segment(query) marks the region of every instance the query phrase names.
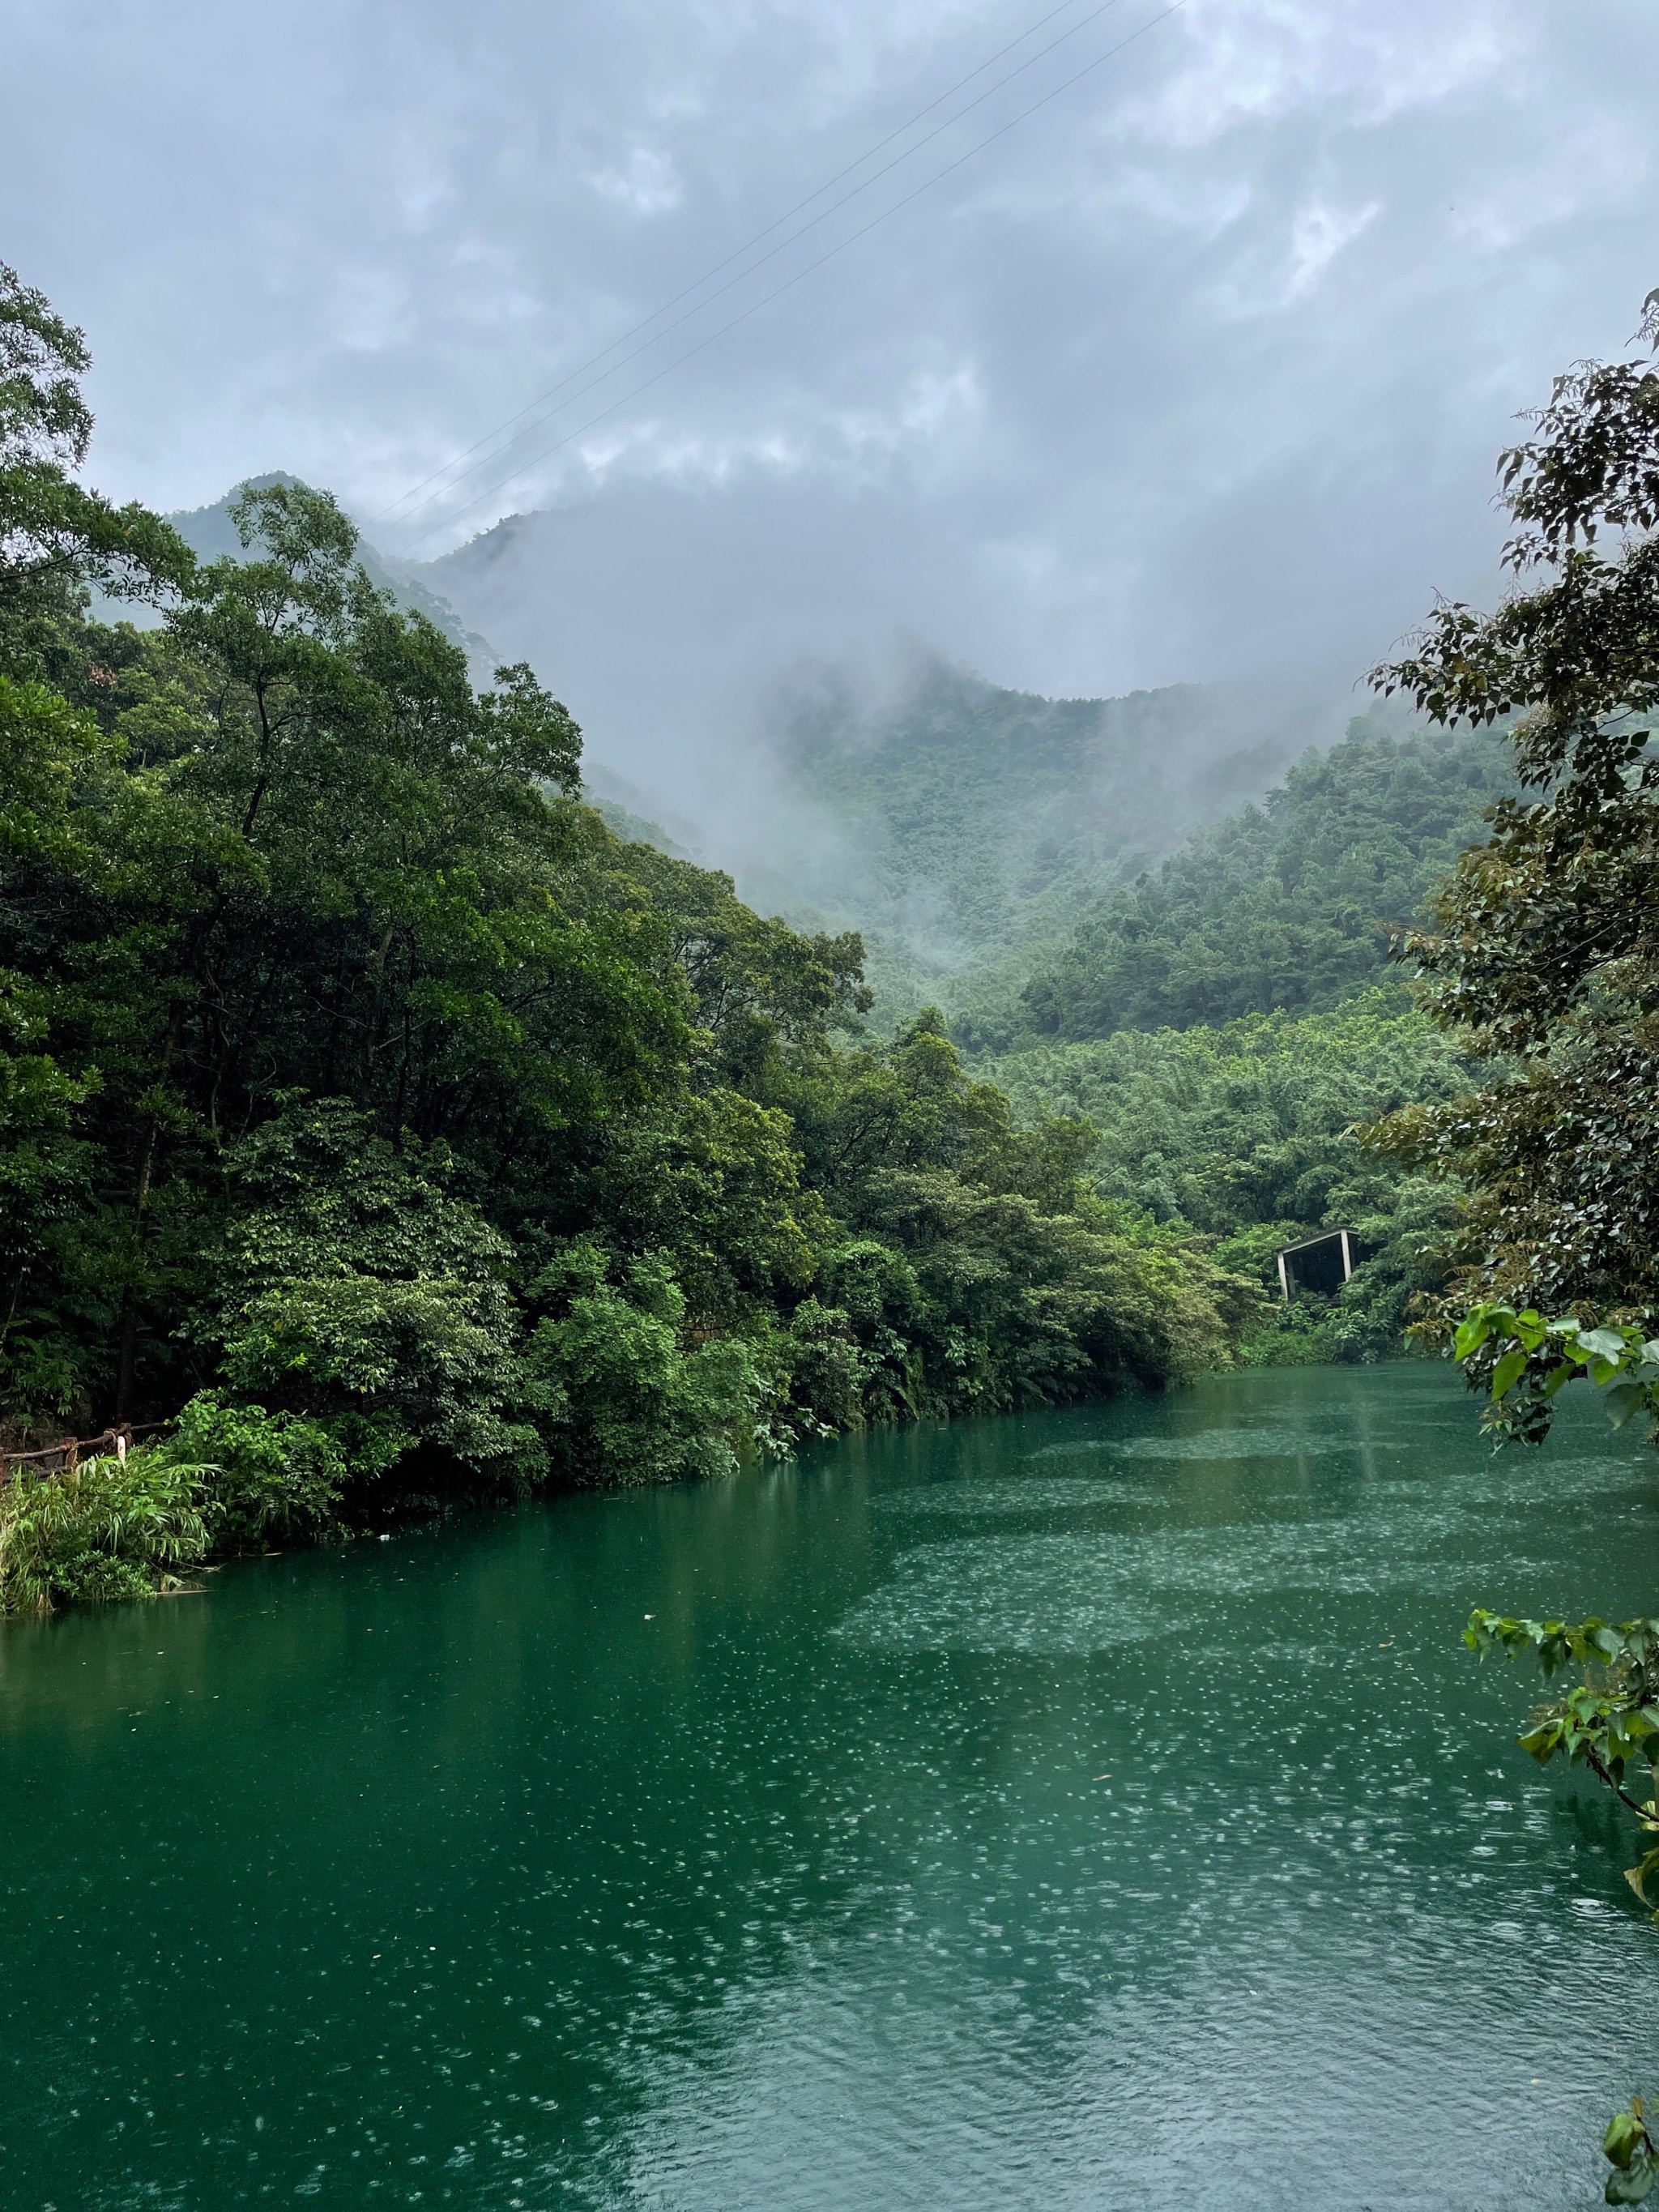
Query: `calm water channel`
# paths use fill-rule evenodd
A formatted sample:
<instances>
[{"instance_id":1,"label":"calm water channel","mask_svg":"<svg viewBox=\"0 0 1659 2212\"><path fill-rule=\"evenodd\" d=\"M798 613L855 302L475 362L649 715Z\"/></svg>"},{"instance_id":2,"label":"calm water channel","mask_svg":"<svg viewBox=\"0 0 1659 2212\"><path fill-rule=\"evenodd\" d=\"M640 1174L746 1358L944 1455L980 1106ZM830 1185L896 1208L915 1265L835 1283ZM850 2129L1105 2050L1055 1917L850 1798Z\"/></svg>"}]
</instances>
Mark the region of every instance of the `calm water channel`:
<instances>
[{"instance_id":1,"label":"calm water channel","mask_svg":"<svg viewBox=\"0 0 1659 2212\"><path fill-rule=\"evenodd\" d=\"M271 2203L719 2212L1081 2212L1081 2208L1571 2207L1600 2201L1596 2136L1611 2106L1659 2075L1651 1990L1659 1948L1620 1881L1630 1842L1589 1786L1539 1774L1510 1741L1531 1686L1514 1670L1480 1671L1456 1640L1468 1606L1655 1610L1659 1492L1638 1446L1582 1408L1544 1454L1492 1459L1443 1368L1247 1376L1169 1400L859 1440L726 1486L572 1501L225 1569L201 1596L0 1630L5 1996L2 2201L10 2212L204 2212Z\"/></svg>"}]
</instances>

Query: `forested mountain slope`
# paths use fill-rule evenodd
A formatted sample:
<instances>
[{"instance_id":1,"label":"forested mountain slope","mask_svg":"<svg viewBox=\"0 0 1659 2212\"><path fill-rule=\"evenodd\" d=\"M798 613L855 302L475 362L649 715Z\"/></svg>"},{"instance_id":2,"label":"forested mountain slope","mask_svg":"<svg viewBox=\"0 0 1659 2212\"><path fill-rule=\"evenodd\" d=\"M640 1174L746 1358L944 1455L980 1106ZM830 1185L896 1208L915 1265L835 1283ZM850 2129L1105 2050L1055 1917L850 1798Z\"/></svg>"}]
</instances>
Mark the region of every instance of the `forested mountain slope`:
<instances>
[{"instance_id":1,"label":"forested mountain slope","mask_svg":"<svg viewBox=\"0 0 1659 2212\"><path fill-rule=\"evenodd\" d=\"M1407 1104L1444 1102L1473 1088L1480 1072L1409 1003L1389 958L1389 933L1412 923L1462 850L1482 836L1484 810L1515 787L1511 748L1489 731L1394 732L1362 716L1328 754L1306 754L1265 799L1195 835L1158 869L1103 893L1066 946L1039 969L1001 1032L1011 1048L978 1061L1033 1123L1049 1113L1085 1116L1101 1138L1089 1168L1102 1194L1217 1238L1216 1259L1275 1291L1274 1249L1334 1224L1358 1230L1368 1258L1340 1299L1273 1305L1244 1356L1266 1359L1383 1356L1399 1347L1413 1292L1427 1289L1455 1212L1455 1193L1362 1147L1353 1132Z\"/></svg>"},{"instance_id":2,"label":"forested mountain slope","mask_svg":"<svg viewBox=\"0 0 1659 2212\"><path fill-rule=\"evenodd\" d=\"M824 905L856 913L865 928L900 937L920 958L951 969L981 964L1067 927L1105 879L1166 854L1190 830L1260 794L1308 743L1316 726L1303 713L1265 707L1221 688L1187 684L1112 699L1050 699L998 686L930 654L916 653L897 686L866 699L843 668L804 672L775 696L767 741L789 788L839 831L799 880Z\"/></svg>"},{"instance_id":3,"label":"forested mountain slope","mask_svg":"<svg viewBox=\"0 0 1659 2212\"><path fill-rule=\"evenodd\" d=\"M330 496L288 479L246 490L229 509L234 550L204 562L159 517L107 502L77 482L92 422L78 392L85 343L9 270L0 269L0 1446L134 1420L160 1424L164 1440L89 1461L75 1480L0 1488L0 1609L139 1592L207 1553L350 1526L450 1495L693 1475L869 1420L999 1409L1160 1382L1228 1358L1240 1293L1188 1232L1102 1200L1080 1170L1093 1133L1053 1116L1018 1128L1004 1095L969 1075L936 1016L871 1036L856 932L804 933L744 906L728 877L613 832L580 796L581 732L526 665L499 668L481 692L461 644L367 572L356 530Z\"/></svg>"},{"instance_id":4,"label":"forested mountain slope","mask_svg":"<svg viewBox=\"0 0 1659 2212\"><path fill-rule=\"evenodd\" d=\"M1480 832L1483 810L1516 788L1510 748L1489 730L1390 734L1362 716L1330 752L1302 758L1264 800L1196 835L1158 868L1099 897L1062 953L1040 969L1023 994L1030 1029L1066 1040L1104 1037L1117 1030L1229 1021L1245 1013L1324 1010L1385 975L1389 933L1416 921L1427 896Z\"/></svg>"}]
</instances>

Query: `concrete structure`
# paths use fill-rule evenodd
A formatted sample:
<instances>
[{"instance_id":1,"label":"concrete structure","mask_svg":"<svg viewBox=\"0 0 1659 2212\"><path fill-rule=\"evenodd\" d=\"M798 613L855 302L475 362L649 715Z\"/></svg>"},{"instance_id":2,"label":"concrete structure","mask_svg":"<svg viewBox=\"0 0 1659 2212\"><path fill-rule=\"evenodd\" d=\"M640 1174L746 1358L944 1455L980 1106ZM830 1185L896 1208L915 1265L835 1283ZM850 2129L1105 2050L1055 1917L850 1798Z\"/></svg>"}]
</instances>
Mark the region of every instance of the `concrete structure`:
<instances>
[{"instance_id":1,"label":"concrete structure","mask_svg":"<svg viewBox=\"0 0 1659 2212\"><path fill-rule=\"evenodd\" d=\"M1352 1276L1359 1257L1357 1237L1348 1227L1328 1230L1279 1249L1276 1256L1282 1295L1287 1302L1299 1291L1313 1291L1328 1294L1338 1291Z\"/></svg>"}]
</instances>

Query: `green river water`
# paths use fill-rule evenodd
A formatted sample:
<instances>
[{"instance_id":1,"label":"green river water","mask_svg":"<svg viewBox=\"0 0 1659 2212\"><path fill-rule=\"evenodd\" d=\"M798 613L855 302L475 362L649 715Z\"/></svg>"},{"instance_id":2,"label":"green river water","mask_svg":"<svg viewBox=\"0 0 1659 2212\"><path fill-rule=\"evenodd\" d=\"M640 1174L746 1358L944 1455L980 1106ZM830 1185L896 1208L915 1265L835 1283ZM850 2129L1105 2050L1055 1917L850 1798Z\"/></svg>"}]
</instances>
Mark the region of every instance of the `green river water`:
<instances>
[{"instance_id":1,"label":"green river water","mask_svg":"<svg viewBox=\"0 0 1659 2212\"><path fill-rule=\"evenodd\" d=\"M1543 1453L1493 1457L1443 1367L1245 1375L1164 1400L859 1438L725 1486L565 1500L223 1569L199 1596L0 1626L0 1868L6 1902L2 2203L9 2212L209 2212L258 2204L769 2212L1081 2212L1081 2208L1571 2208L1600 2201L1599 2129L1631 2090L1659 2081L1658 1942L1620 1881L1634 1839L1592 1784L1535 1769L1511 1743L1534 1683L1461 1650L1468 1608L1656 1610L1659 1495L1642 1447L1577 1407Z\"/></svg>"}]
</instances>

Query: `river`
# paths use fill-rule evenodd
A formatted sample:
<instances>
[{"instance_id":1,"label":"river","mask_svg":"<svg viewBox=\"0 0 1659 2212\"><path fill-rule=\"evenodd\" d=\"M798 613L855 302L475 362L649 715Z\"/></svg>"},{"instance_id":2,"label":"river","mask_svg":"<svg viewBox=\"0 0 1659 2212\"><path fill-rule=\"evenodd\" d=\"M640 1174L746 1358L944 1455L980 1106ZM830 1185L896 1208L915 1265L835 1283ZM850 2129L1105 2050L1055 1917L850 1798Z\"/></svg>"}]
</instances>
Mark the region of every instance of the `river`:
<instances>
[{"instance_id":1,"label":"river","mask_svg":"<svg viewBox=\"0 0 1659 2212\"><path fill-rule=\"evenodd\" d=\"M1164 1399L856 1438L726 1485L565 1500L225 1567L198 1596L0 1626L0 1862L6 1893L3 2154L8 2212L211 2212L257 2204L700 2212L1135 2212L1161 2207L1566 2208L1600 2201L1598 2132L1614 2104L1659 2078L1650 1990L1658 1942L1620 1881L1633 1838L1591 1784L1537 1770L1511 1743L1534 1685L1461 1650L1468 1608L1654 1610L1659 1503L1643 1447L1578 1407L1543 1453L1493 1457L1443 1367L1244 1375Z\"/></svg>"}]
</instances>

